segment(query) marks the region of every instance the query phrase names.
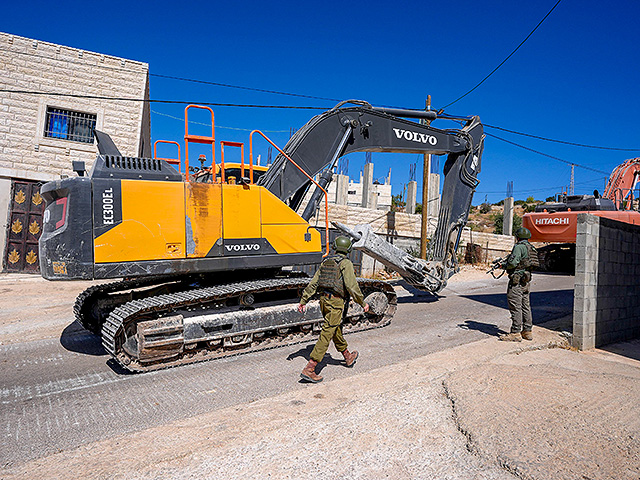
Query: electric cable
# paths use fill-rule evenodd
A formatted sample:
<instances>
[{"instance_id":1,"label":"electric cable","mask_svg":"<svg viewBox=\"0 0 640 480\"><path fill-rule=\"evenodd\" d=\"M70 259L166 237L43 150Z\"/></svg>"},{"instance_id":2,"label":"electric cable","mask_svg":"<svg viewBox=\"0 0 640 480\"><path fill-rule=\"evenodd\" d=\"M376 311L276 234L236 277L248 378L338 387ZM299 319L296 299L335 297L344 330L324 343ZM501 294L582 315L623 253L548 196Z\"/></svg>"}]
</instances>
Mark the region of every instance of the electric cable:
<instances>
[{"instance_id":1,"label":"electric cable","mask_svg":"<svg viewBox=\"0 0 640 480\"><path fill-rule=\"evenodd\" d=\"M239 89L264 93L298 97L303 98L321 100L336 102L340 102L342 100L331 98L286 92L265 89L253 87L242 86L209 81L186 78L152 73L149 73L149 76L160 78L170 79L184 81L194 83L204 84L229 88Z\"/></svg>"},{"instance_id":2,"label":"electric cable","mask_svg":"<svg viewBox=\"0 0 640 480\"><path fill-rule=\"evenodd\" d=\"M249 129L234 127L223 126L216 123L215 127L216 129L220 128L230 130L250 132L254 129ZM181 118L153 110L151 110L151 113L162 116L170 118L184 123L184 118ZM262 132L267 133L286 133L290 130L261 130ZM200 122L189 120L189 124L208 126L212 125L208 123Z\"/></svg>"},{"instance_id":3,"label":"electric cable","mask_svg":"<svg viewBox=\"0 0 640 480\"><path fill-rule=\"evenodd\" d=\"M566 184L564 185L554 186L542 188L535 189L519 190L514 190L513 194L517 193L522 195L529 193L536 193L561 189L567 186ZM602 182L604 178L599 178L597 179L593 179L586 181L578 182L573 185L581 185L592 184L596 182ZM504 190L499 191L476 191L475 194L505 194Z\"/></svg>"},{"instance_id":4,"label":"electric cable","mask_svg":"<svg viewBox=\"0 0 640 480\"><path fill-rule=\"evenodd\" d=\"M608 176L609 173L573 162L556 157L539 151L519 144L505 139L501 137L485 132L486 135L495 138L504 142L518 147L526 150L561 162L566 164L571 165L598 173L601 173Z\"/></svg>"},{"instance_id":5,"label":"electric cable","mask_svg":"<svg viewBox=\"0 0 640 480\"><path fill-rule=\"evenodd\" d=\"M621 151L640 152L640 148L626 148L610 147L598 146L566 141L554 139L526 133L512 130L497 126L486 124L482 125L487 128L491 128L514 134L528 137L550 142L558 143L572 146L576 146L586 148L605 150L617 151Z\"/></svg>"},{"instance_id":6,"label":"electric cable","mask_svg":"<svg viewBox=\"0 0 640 480\"><path fill-rule=\"evenodd\" d=\"M454 104L474 91L481 85L491 76L519 50L522 45L526 42L541 25L546 19L554 10L562 0L558 0L555 4L551 9L542 19L535 27L517 47L496 67L477 84L471 89L461 96L452 102L442 107L443 110L450 106Z\"/></svg>"},{"instance_id":7,"label":"electric cable","mask_svg":"<svg viewBox=\"0 0 640 480\"><path fill-rule=\"evenodd\" d=\"M73 98L78 98L102 100L117 101L146 102L151 103L174 104L196 104L206 106L250 108L283 109L320 110L326 110L326 107L312 106L296 106L274 105L248 104L222 103L169 100L147 99L120 97L113 97L93 95L70 94L60 93L31 91L25 90L20 90L0 89L0 93L5 93L28 94L43 96L55 96Z\"/></svg>"}]
</instances>

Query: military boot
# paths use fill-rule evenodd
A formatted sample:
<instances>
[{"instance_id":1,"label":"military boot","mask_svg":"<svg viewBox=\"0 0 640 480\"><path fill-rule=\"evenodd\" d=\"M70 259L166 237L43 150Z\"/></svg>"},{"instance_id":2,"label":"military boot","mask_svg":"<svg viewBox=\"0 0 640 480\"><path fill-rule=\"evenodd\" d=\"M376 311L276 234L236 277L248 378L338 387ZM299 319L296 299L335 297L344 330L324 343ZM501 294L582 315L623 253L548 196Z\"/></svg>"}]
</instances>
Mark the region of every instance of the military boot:
<instances>
[{"instance_id":1,"label":"military boot","mask_svg":"<svg viewBox=\"0 0 640 480\"><path fill-rule=\"evenodd\" d=\"M529 341L533 340L532 332L530 331L522 331L521 334L522 338Z\"/></svg>"},{"instance_id":2,"label":"military boot","mask_svg":"<svg viewBox=\"0 0 640 480\"><path fill-rule=\"evenodd\" d=\"M349 352L346 348L342 353L344 357L346 364L347 367L352 368L355 363L359 355L357 351Z\"/></svg>"},{"instance_id":3,"label":"military boot","mask_svg":"<svg viewBox=\"0 0 640 480\"><path fill-rule=\"evenodd\" d=\"M522 340L522 335L519 333L510 333L508 334L504 334L499 336L499 340L504 341L521 342Z\"/></svg>"},{"instance_id":4,"label":"military boot","mask_svg":"<svg viewBox=\"0 0 640 480\"><path fill-rule=\"evenodd\" d=\"M309 360L308 364L303 370L300 375L303 380L313 383L318 383L322 381L323 377L316 374L315 369L318 363L313 360Z\"/></svg>"}]
</instances>

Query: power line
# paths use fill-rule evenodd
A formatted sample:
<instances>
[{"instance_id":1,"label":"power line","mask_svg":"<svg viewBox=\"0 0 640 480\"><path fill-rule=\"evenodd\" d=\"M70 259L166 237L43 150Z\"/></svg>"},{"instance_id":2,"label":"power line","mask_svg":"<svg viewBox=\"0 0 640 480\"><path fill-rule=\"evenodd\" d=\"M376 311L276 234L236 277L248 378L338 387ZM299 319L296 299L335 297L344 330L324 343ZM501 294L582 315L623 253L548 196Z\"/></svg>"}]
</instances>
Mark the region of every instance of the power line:
<instances>
[{"instance_id":1,"label":"power line","mask_svg":"<svg viewBox=\"0 0 640 480\"><path fill-rule=\"evenodd\" d=\"M516 143L486 132L485 132L487 136L500 140L504 142L518 147L540 155L556 160L569 165L574 165L577 167L603 174L608 176L610 174L604 171L581 165L575 162L571 162L539 151Z\"/></svg>"},{"instance_id":2,"label":"power line","mask_svg":"<svg viewBox=\"0 0 640 480\"><path fill-rule=\"evenodd\" d=\"M518 46L496 67L487 75L476 85L471 89L461 96L452 102L441 108L444 109L452 105L468 95L476 89L483 83L505 63L513 56L516 52L532 35L540 26L553 11L562 0L558 0L552 8Z\"/></svg>"},{"instance_id":3,"label":"power line","mask_svg":"<svg viewBox=\"0 0 640 480\"><path fill-rule=\"evenodd\" d=\"M287 109L316 110L326 110L326 107L308 106L294 106L272 105L250 104L218 103L210 102L169 100L147 99L120 97L113 97L90 95L71 94L20 90L0 89L0 92L5 93L28 94L44 96L56 96L72 98L78 98L102 100L117 101L125 101L170 104L196 104L206 106L233 107L248 108Z\"/></svg>"},{"instance_id":4,"label":"power line","mask_svg":"<svg viewBox=\"0 0 640 480\"><path fill-rule=\"evenodd\" d=\"M197 101L187 101L148 99L148 100L137 98L98 96L34 91L20 90L0 89L0 92L8 93L27 94L49 96L58 96L72 98L78 98L102 100L142 102L172 104L194 104L212 106L250 108L287 109L316 110L326 110L326 107L316 106L293 106L250 104L218 103ZM493 125L483 124L484 127L491 128L519 135L546 141L573 146L596 149L614 151L620 151L639 152L640 148L632 148L608 147L584 144L554 139L517 131ZM309 98L332 100L321 97L293 94L289 94L291 95ZM284 95L290 95L284 92L280 92L270 91L273 93L280 93ZM258 91L271 92L267 90L256 89L252 89ZM237 87L250 89L250 87ZM499 137L494 137L505 141ZM566 162L570 164L573 162Z\"/></svg>"},{"instance_id":5,"label":"power line","mask_svg":"<svg viewBox=\"0 0 640 480\"><path fill-rule=\"evenodd\" d=\"M640 148L626 148L608 147L591 145L572 142L554 139L512 130L497 126L485 124L483 124L484 127L491 128L514 134L556 143L587 148L604 150L637 152L640 151Z\"/></svg>"},{"instance_id":6,"label":"power line","mask_svg":"<svg viewBox=\"0 0 640 480\"><path fill-rule=\"evenodd\" d=\"M512 192L514 193L523 194L532 193L536 193L554 190L561 189L567 186L566 184L564 185L554 186L536 189L522 190L518 190ZM602 177L586 181L575 183L575 185L581 185L592 184L595 182L602 182ZM481 194L503 194L505 191L477 191L474 193Z\"/></svg>"},{"instance_id":7,"label":"power line","mask_svg":"<svg viewBox=\"0 0 640 480\"><path fill-rule=\"evenodd\" d=\"M249 129L234 127L223 126L216 123L215 128L218 129L218 128L231 130L251 132L254 129ZM151 109L151 113L169 118L183 122L184 119L160 112ZM261 130L262 132L267 133L286 133L288 130ZM211 123L197 122L192 120L188 122L191 124L198 125L211 126Z\"/></svg>"},{"instance_id":8,"label":"power line","mask_svg":"<svg viewBox=\"0 0 640 480\"><path fill-rule=\"evenodd\" d=\"M342 100L331 98L301 94L271 90L253 87L242 86L209 81L173 76L159 74L149 73L150 76L169 79L216 86L260 92L265 93L312 99L339 102Z\"/></svg>"}]
</instances>

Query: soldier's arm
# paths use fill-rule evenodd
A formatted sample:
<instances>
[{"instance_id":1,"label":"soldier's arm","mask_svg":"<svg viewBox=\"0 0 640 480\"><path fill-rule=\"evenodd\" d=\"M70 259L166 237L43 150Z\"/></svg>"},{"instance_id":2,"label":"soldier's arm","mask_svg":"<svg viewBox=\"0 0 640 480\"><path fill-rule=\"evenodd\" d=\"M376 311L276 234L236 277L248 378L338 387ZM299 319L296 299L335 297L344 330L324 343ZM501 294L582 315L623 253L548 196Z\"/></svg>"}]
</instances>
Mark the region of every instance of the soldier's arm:
<instances>
[{"instance_id":1,"label":"soldier's arm","mask_svg":"<svg viewBox=\"0 0 640 480\"><path fill-rule=\"evenodd\" d=\"M515 268L520 262L524 256L522 250L522 245L516 244L513 249L511 254L508 256L506 268L511 269Z\"/></svg>"},{"instance_id":2,"label":"soldier's arm","mask_svg":"<svg viewBox=\"0 0 640 480\"><path fill-rule=\"evenodd\" d=\"M304 290L300 301L300 305L305 305L314 294L316 293L317 289L318 281L320 273L320 267L318 269L310 282Z\"/></svg>"},{"instance_id":3,"label":"soldier's arm","mask_svg":"<svg viewBox=\"0 0 640 480\"><path fill-rule=\"evenodd\" d=\"M346 289L355 302L359 304L364 307L365 305L364 301L364 297L359 287L355 274L354 270L353 265L350 260L346 259L340 263L341 272L343 277L344 284Z\"/></svg>"}]
</instances>

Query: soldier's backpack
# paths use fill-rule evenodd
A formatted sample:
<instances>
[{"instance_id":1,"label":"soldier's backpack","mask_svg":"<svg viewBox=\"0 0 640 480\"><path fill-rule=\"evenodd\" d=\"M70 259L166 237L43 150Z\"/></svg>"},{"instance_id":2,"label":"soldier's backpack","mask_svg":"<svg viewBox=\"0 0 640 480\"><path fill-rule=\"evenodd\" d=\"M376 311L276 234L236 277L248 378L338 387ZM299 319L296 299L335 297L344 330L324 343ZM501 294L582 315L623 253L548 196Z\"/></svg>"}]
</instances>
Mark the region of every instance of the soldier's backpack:
<instances>
[{"instance_id":1,"label":"soldier's backpack","mask_svg":"<svg viewBox=\"0 0 640 480\"><path fill-rule=\"evenodd\" d=\"M318 281L318 290L328 292L344 298L346 294L344 286L344 283L340 269L340 263L346 259L346 257L336 255L329 257L323 261L320 267L320 273Z\"/></svg>"},{"instance_id":2,"label":"soldier's backpack","mask_svg":"<svg viewBox=\"0 0 640 480\"><path fill-rule=\"evenodd\" d=\"M531 271L539 268L540 266L539 258L537 249L533 245L527 241L528 242L524 242L527 249L528 257L522 260L522 267L527 270Z\"/></svg>"}]
</instances>

